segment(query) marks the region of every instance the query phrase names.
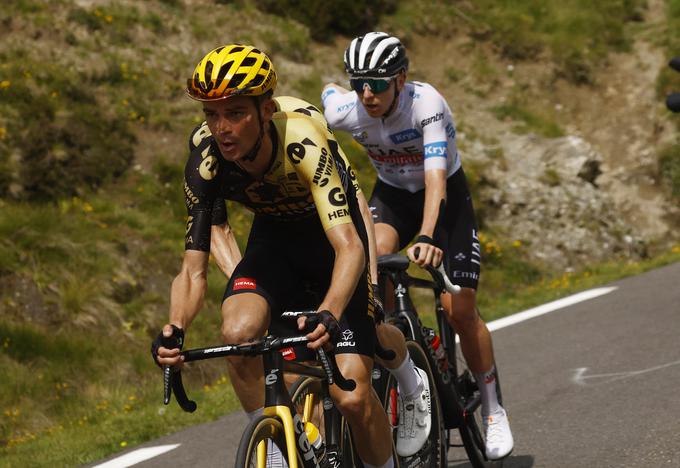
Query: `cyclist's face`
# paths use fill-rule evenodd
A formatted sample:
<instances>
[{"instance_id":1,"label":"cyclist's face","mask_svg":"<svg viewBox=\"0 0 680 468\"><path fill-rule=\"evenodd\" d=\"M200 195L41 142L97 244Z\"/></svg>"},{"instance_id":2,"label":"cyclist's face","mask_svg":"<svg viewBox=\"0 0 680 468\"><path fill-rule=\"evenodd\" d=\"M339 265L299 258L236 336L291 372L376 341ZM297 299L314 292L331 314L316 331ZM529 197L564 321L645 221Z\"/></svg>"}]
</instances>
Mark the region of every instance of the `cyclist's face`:
<instances>
[{"instance_id":1,"label":"cyclist's face","mask_svg":"<svg viewBox=\"0 0 680 468\"><path fill-rule=\"evenodd\" d=\"M236 96L218 101L207 101L203 103L203 109L208 126L224 159L231 161L236 161L241 159L252 149L258 138L260 130L255 100L246 96Z\"/></svg>"},{"instance_id":2,"label":"cyclist's face","mask_svg":"<svg viewBox=\"0 0 680 468\"><path fill-rule=\"evenodd\" d=\"M396 91L402 89L405 79L404 74L402 73L391 80L387 89L382 92L372 92L368 86L365 86L362 92L357 92L360 100L369 116L376 118L382 117L389 109L395 96Z\"/></svg>"}]
</instances>

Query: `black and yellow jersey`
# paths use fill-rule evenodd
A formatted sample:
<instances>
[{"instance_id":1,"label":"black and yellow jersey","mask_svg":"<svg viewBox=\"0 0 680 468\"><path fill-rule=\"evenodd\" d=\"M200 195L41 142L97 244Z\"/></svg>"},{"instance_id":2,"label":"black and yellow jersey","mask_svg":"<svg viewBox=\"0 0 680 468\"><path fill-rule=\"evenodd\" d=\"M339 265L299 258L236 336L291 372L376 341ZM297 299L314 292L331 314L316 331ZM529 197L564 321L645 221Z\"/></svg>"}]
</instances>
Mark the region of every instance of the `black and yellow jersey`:
<instances>
[{"instance_id":1,"label":"black and yellow jersey","mask_svg":"<svg viewBox=\"0 0 680 468\"><path fill-rule=\"evenodd\" d=\"M258 215L286 221L293 221L317 215L325 231L340 224L361 221L355 194L360 191L355 174L319 110L305 101L290 97L274 98L278 111L273 115L270 133L275 148L270 166L261 179L257 180L234 163L223 160L206 122L201 123L192 133L189 141L190 155L185 168L184 192L188 215L185 243L186 250L210 251L210 229L212 224L223 224L227 219L225 199L239 202Z\"/></svg>"}]
</instances>

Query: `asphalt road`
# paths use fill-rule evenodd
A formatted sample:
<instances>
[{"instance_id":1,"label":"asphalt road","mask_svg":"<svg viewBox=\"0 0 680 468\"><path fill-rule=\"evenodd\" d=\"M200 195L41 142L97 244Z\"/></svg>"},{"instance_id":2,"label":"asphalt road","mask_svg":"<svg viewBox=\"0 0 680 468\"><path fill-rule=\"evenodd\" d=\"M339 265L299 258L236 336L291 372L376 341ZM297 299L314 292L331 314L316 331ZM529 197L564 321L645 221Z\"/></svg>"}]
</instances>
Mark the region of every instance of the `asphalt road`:
<instances>
[{"instance_id":1,"label":"asphalt road","mask_svg":"<svg viewBox=\"0 0 680 468\"><path fill-rule=\"evenodd\" d=\"M500 466L511 468L566 467L680 467L680 296L680 263L611 284L617 287L613 292L492 332L506 405L509 412L515 440L515 451ZM244 414L230 414L213 423L197 426L116 455L113 459L142 448L170 444L182 445L154 458L132 465L120 461L106 464L100 468L131 466L143 468L175 467L206 468L232 466L236 448L246 420ZM449 454L449 467L469 467L462 449L452 449Z\"/></svg>"}]
</instances>

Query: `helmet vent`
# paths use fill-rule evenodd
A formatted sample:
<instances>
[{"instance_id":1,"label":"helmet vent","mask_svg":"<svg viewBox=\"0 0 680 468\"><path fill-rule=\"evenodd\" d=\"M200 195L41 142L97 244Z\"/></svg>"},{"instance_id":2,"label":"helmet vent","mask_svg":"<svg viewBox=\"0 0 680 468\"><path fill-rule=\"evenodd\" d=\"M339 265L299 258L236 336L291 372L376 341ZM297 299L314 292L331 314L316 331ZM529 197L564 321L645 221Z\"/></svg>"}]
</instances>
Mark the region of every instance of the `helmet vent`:
<instances>
[{"instance_id":1,"label":"helmet vent","mask_svg":"<svg viewBox=\"0 0 680 468\"><path fill-rule=\"evenodd\" d=\"M233 76L231 80L230 79L229 87L233 89L239 87L247 76L247 74L245 73L238 73Z\"/></svg>"},{"instance_id":2,"label":"helmet vent","mask_svg":"<svg viewBox=\"0 0 680 468\"><path fill-rule=\"evenodd\" d=\"M250 66L254 65L257 61L257 58L255 57L249 56L243 59L241 66Z\"/></svg>"}]
</instances>

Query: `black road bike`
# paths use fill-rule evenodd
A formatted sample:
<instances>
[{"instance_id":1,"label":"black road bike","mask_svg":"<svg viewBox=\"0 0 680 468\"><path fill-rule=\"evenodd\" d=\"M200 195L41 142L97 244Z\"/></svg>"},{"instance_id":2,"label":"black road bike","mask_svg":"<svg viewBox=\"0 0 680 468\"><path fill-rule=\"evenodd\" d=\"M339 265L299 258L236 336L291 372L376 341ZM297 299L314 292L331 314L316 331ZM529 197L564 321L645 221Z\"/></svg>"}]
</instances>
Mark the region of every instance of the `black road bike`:
<instances>
[{"instance_id":1,"label":"black road bike","mask_svg":"<svg viewBox=\"0 0 680 468\"><path fill-rule=\"evenodd\" d=\"M437 451L427 444L410 460L402 462L402 466L447 466L448 449L452 447L463 447L473 468L484 468L487 462L481 415L481 399L477 384L456 344L456 333L447 320L440 296L443 292L457 293L461 288L452 284L441 266L437 269L431 267L427 268L432 280L427 280L411 276L407 271L410 263L407 257L397 254L378 257L379 281L383 292L386 279L394 286L394 309L386 312L386 321L398 327L409 341L415 342L420 350L408 342L408 348L415 365L421 368L426 364L432 375L435 391L430 392L433 403L432 419L432 432L436 432L435 409L434 399L438 397L445 433L441 445L442 465L432 463L437 461ZM423 325L409 293L409 288L421 288L432 291L436 318L437 331ZM394 405L394 385L388 372L377 375L379 368L374 374L374 387L385 396L384 403L389 412ZM498 401L502 404L500 385L496 375ZM431 434L429 443L437 438ZM441 346L445 352L437 355ZM429 464L425 463L424 457L429 457Z\"/></svg>"}]
</instances>

